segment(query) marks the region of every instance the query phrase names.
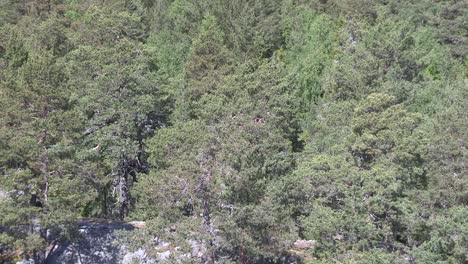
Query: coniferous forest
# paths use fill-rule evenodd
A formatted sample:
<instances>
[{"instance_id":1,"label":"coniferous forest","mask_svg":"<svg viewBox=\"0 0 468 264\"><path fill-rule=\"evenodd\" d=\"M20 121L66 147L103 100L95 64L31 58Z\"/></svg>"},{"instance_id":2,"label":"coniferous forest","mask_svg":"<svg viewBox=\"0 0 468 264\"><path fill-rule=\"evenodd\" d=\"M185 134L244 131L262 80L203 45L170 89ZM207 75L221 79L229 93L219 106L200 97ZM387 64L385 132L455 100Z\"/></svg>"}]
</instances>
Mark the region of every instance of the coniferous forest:
<instances>
[{"instance_id":1,"label":"coniferous forest","mask_svg":"<svg viewBox=\"0 0 468 264\"><path fill-rule=\"evenodd\" d=\"M130 248L143 248L151 256L155 243L166 241L174 247L168 263L467 263L468 259L468 80L468 2L461 0L50 0L0 0L0 257L1 263L17 258L33 258L57 242L76 239L76 222L81 219L103 219L122 222L144 221L146 227L135 230L118 240ZM198 258L186 256L195 240L205 249Z\"/></svg>"}]
</instances>

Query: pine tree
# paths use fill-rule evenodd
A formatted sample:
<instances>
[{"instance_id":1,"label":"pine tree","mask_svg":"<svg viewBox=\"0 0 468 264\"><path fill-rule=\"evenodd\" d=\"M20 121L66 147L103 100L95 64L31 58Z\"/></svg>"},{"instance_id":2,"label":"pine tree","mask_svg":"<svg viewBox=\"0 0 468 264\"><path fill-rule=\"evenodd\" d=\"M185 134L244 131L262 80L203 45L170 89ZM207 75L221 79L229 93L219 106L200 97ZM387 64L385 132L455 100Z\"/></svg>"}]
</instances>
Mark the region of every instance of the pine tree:
<instances>
[{"instance_id":1,"label":"pine tree","mask_svg":"<svg viewBox=\"0 0 468 264\"><path fill-rule=\"evenodd\" d=\"M137 179L137 174L148 171L143 140L158 126L162 115L157 98L158 89L152 81L153 75L150 67L144 56L143 46L137 41L141 28L137 17L128 13L115 11L105 8L101 10L93 7L83 15L83 21L79 21L77 27L84 30L76 33L73 40L79 47L71 52L66 57L67 86L76 89L72 99L77 101L75 111L85 118L79 150L75 158L81 162L76 170L94 185L97 200L88 205L85 215L123 218L127 216L132 203L131 194L131 186ZM100 34L101 39L90 38L91 31ZM91 24L91 18L98 18L101 23Z\"/></svg>"},{"instance_id":2,"label":"pine tree","mask_svg":"<svg viewBox=\"0 0 468 264\"><path fill-rule=\"evenodd\" d=\"M225 76L230 73L232 65L232 59L228 50L224 45L224 35L217 23L215 17L211 16L207 16L202 23L198 34L194 40L192 46L190 53L185 64L185 88L182 95L182 99L186 101L180 103L184 110L184 115L197 115L197 103L202 96L211 93L220 86Z\"/></svg>"},{"instance_id":3,"label":"pine tree","mask_svg":"<svg viewBox=\"0 0 468 264\"><path fill-rule=\"evenodd\" d=\"M42 230L49 228L61 232L58 227L53 227L48 220L51 214L64 222L69 221L79 213L79 208L63 206L67 202L67 197L54 195L54 189L67 185L69 173L62 164L62 159L70 152L63 148L68 140L67 111L71 107L68 97L70 91L63 86L63 72L59 64L60 47L67 41L63 33L63 24L59 19L52 17L42 22L35 20L22 20L20 24L11 29L6 58L8 64L1 87L2 99L1 112L5 113L1 118L1 165L2 171L1 183L3 191L10 193L6 201L2 201L2 208L6 213L1 217L2 225L7 227L7 236L14 238L8 242L13 247L22 247L26 255L32 252L34 259L39 262L46 237ZM73 192L71 188L67 192Z\"/></svg>"}]
</instances>

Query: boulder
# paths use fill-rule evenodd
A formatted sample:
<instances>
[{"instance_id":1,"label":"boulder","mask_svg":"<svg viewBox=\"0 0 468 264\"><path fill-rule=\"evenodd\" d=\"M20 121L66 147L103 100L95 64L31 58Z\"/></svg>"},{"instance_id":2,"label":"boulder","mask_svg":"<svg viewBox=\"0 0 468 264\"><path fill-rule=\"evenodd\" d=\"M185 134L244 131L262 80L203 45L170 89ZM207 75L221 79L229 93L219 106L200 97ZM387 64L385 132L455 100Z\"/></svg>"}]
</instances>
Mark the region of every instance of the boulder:
<instances>
[{"instance_id":1,"label":"boulder","mask_svg":"<svg viewBox=\"0 0 468 264\"><path fill-rule=\"evenodd\" d=\"M316 241L314 240L296 240L293 244L294 248L300 250L304 250L313 249L316 243Z\"/></svg>"}]
</instances>

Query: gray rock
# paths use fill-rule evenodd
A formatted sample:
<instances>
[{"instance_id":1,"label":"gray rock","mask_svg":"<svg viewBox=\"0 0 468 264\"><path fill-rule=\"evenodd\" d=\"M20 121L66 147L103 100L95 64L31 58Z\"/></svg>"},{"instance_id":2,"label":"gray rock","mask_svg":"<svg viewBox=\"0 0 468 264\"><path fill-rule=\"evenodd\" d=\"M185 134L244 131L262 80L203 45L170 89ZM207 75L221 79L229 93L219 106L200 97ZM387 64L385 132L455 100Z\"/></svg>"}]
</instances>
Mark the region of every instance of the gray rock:
<instances>
[{"instance_id":1,"label":"gray rock","mask_svg":"<svg viewBox=\"0 0 468 264\"><path fill-rule=\"evenodd\" d=\"M142 264L152 264L157 262L153 259L149 258L148 257L144 249L138 249L137 251L128 253L123 256L122 264L137 264L135 263Z\"/></svg>"},{"instance_id":2,"label":"gray rock","mask_svg":"<svg viewBox=\"0 0 468 264\"><path fill-rule=\"evenodd\" d=\"M122 263L123 260L126 253L123 245L114 244L117 239L117 231L130 231L134 229L134 226L124 223L96 223L85 222L80 223L79 230L80 236L74 243L64 243L56 245L51 254L46 259L46 263L51 264L59 263L64 264L92 264L96 263L103 264Z\"/></svg>"},{"instance_id":3,"label":"gray rock","mask_svg":"<svg viewBox=\"0 0 468 264\"><path fill-rule=\"evenodd\" d=\"M24 260L16 262L16 264L35 264L33 259L24 259Z\"/></svg>"},{"instance_id":4,"label":"gray rock","mask_svg":"<svg viewBox=\"0 0 468 264\"><path fill-rule=\"evenodd\" d=\"M294 248L302 250L310 249L314 247L316 243L316 241L314 240L298 240L293 243Z\"/></svg>"},{"instance_id":5,"label":"gray rock","mask_svg":"<svg viewBox=\"0 0 468 264\"><path fill-rule=\"evenodd\" d=\"M16 264L35 264L33 259L29 259L27 260L23 260L19 262L16 262Z\"/></svg>"},{"instance_id":6,"label":"gray rock","mask_svg":"<svg viewBox=\"0 0 468 264\"><path fill-rule=\"evenodd\" d=\"M200 259L206 251L205 245L197 241L190 240L191 252L180 252L178 247L173 246L169 243L161 241L154 248L151 255L143 249L139 249L133 252L129 251L125 245L119 244L118 237L137 228L144 228L145 222L138 222L124 223L101 220L89 220L83 220L79 225L79 235L74 242L60 243L49 249L51 252L46 258L45 263L50 264L112 264L116 263L131 264L155 264L165 260L169 260L172 254L177 254L178 258L195 259ZM30 264L26 262L24 264Z\"/></svg>"}]
</instances>

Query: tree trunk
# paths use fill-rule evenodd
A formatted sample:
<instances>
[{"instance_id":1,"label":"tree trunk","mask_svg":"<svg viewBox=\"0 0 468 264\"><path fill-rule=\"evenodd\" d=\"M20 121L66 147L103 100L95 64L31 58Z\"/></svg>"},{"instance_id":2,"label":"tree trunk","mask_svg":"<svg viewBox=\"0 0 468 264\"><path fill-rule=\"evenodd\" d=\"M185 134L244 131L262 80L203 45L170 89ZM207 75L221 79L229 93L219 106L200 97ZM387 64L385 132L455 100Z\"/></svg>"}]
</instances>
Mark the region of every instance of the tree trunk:
<instances>
[{"instance_id":1,"label":"tree trunk","mask_svg":"<svg viewBox=\"0 0 468 264\"><path fill-rule=\"evenodd\" d=\"M118 185L119 195L119 217L122 222L124 219L128 214L128 208L130 197L130 192L128 184L129 166L128 161L126 155L122 155L121 160L119 171L119 181Z\"/></svg>"},{"instance_id":2,"label":"tree trunk","mask_svg":"<svg viewBox=\"0 0 468 264\"><path fill-rule=\"evenodd\" d=\"M209 184L211 180L212 176L212 169L203 168L203 173L204 175L201 180L201 184L200 189L202 193L203 217L205 231L210 237L208 244L207 251L202 262L206 263L211 264L215 262L215 254L213 246L214 238L214 233L213 228L211 222L210 199Z\"/></svg>"},{"instance_id":3,"label":"tree trunk","mask_svg":"<svg viewBox=\"0 0 468 264\"><path fill-rule=\"evenodd\" d=\"M49 159L46 148L44 151L45 152L41 158L41 174L42 172L44 182L43 193L44 204L46 204L48 200L49 182Z\"/></svg>"},{"instance_id":4,"label":"tree trunk","mask_svg":"<svg viewBox=\"0 0 468 264\"><path fill-rule=\"evenodd\" d=\"M43 177L44 182L43 191L43 195L44 203L47 203L48 199L49 183L49 178L50 174L49 169L49 160L48 151L46 146L44 146L43 152L41 157L40 158L40 162L41 166L40 170ZM47 130L48 129L44 130L40 138L38 143L41 144L46 144L47 136L48 138L48 132Z\"/></svg>"},{"instance_id":5,"label":"tree trunk","mask_svg":"<svg viewBox=\"0 0 468 264\"><path fill-rule=\"evenodd\" d=\"M120 191L119 198L120 207L119 210L119 217L122 222L127 214L128 216L128 193L127 178L125 175L121 175L123 176L120 176L119 187L119 193Z\"/></svg>"}]
</instances>

